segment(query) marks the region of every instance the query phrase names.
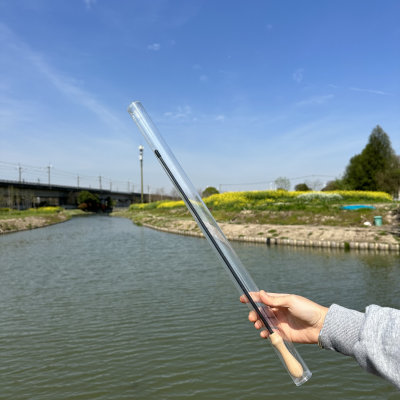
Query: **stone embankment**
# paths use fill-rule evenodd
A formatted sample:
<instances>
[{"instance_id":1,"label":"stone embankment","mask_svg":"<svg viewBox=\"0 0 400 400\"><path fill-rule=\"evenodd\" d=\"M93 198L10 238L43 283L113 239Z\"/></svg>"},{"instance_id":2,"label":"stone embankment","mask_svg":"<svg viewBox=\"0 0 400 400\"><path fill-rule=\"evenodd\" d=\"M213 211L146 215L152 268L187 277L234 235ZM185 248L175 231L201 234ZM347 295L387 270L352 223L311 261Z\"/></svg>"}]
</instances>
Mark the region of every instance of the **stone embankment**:
<instances>
[{"instance_id":1,"label":"stone embankment","mask_svg":"<svg viewBox=\"0 0 400 400\"><path fill-rule=\"evenodd\" d=\"M392 234L389 227L368 227L362 228L346 227L283 225L272 225L250 224L246 225L227 223L219 223L221 228L228 240L263 244L270 245L281 245L302 247L334 249L346 249L400 252L400 243L399 238ZM144 226L166 232L182 235L198 237L203 237L203 235L197 227L194 221L182 220L170 221L161 224L143 223Z\"/></svg>"}]
</instances>

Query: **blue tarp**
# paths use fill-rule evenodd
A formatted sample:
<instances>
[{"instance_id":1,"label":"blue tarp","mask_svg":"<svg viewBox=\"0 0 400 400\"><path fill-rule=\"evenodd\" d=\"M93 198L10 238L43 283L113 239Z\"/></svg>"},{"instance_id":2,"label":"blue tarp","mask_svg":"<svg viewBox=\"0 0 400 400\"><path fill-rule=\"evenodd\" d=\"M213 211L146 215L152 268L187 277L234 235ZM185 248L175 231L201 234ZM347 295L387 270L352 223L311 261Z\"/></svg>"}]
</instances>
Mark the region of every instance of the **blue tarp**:
<instances>
[{"instance_id":1,"label":"blue tarp","mask_svg":"<svg viewBox=\"0 0 400 400\"><path fill-rule=\"evenodd\" d=\"M341 207L341 209L346 210L350 210L367 209L376 209L376 207L367 205L347 205L349 206L345 206Z\"/></svg>"}]
</instances>

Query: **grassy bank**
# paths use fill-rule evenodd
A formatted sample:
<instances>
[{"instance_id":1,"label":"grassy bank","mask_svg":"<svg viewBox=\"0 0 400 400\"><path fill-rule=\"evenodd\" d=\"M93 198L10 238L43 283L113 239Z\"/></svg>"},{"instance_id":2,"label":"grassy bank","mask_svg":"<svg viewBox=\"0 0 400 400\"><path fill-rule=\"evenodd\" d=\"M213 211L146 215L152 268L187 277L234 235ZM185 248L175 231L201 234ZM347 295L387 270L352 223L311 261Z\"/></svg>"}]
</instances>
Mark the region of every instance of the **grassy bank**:
<instances>
[{"instance_id":1,"label":"grassy bank","mask_svg":"<svg viewBox=\"0 0 400 400\"><path fill-rule=\"evenodd\" d=\"M366 227L365 223L373 224L375 216L382 216L384 225L391 225L395 220L394 214L398 206L387 193L379 192L345 191L325 192L290 192L279 190L275 191L229 192L215 195L205 198L204 202L218 221L239 224L305 225L316 225L350 227ZM184 205L183 201L160 201L152 203L132 205L124 216L131 218L135 223L146 223L161 226L167 222L176 219L183 220L192 218ZM374 206L376 209L343 210L342 206L356 204Z\"/></svg>"},{"instance_id":2,"label":"grassy bank","mask_svg":"<svg viewBox=\"0 0 400 400\"><path fill-rule=\"evenodd\" d=\"M84 215L85 213L80 210L66 210L60 207L42 207L38 208L25 210L17 210L6 208L0 208L0 233L7 233L38 228L66 221L72 217L78 215Z\"/></svg>"}]
</instances>

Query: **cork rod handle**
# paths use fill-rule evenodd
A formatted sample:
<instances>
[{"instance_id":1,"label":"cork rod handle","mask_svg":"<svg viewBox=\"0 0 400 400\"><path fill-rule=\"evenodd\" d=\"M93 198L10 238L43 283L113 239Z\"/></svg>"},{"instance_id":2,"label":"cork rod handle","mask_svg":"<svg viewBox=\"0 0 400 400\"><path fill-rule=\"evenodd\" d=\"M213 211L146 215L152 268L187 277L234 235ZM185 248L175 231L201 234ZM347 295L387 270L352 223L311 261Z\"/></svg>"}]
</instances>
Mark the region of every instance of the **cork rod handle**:
<instances>
[{"instance_id":1,"label":"cork rod handle","mask_svg":"<svg viewBox=\"0 0 400 400\"><path fill-rule=\"evenodd\" d=\"M302 366L296 359L289 351L286 346L281 336L277 332L273 332L269 337L272 344L280 353L285 364L289 372L292 376L296 378L300 378L303 374L303 370Z\"/></svg>"}]
</instances>

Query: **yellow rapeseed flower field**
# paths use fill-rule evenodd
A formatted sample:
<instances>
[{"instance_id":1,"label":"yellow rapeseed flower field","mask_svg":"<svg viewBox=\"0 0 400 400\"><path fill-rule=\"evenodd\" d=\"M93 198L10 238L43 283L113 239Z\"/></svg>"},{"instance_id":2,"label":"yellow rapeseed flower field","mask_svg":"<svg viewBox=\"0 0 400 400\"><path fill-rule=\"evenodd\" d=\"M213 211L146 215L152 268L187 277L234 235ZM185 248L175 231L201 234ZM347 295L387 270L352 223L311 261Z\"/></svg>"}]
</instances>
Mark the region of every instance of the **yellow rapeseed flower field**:
<instances>
[{"instance_id":1,"label":"yellow rapeseed flower field","mask_svg":"<svg viewBox=\"0 0 400 400\"><path fill-rule=\"evenodd\" d=\"M392 196L384 192L339 190L335 191L296 191L274 190L267 190L263 191L223 192L225 193L215 194L204 199L205 204L211 209L222 209L239 210L266 207L273 204L291 203L299 201L307 201L308 198L317 201L330 201L334 203L359 202L367 202L372 203L393 201ZM175 201L165 200L167 201L159 201L154 203L136 204L131 205L130 209L171 209L185 206L183 200Z\"/></svg>"},{"instance_id":2,"label":"yellow rapeseed flower field","mask_svg":"<svg viewBox=\"0 0 400 400\"><path fill-rule=\"evenodd\" d=\"M182 199L179 201L168 201L160 202L156 207L156 208L165 209L169 209L178 207L182 207L185 205Z\"/></svg>"},{"instance_id":3,"label":"yellow rapeseed flower field","mask_svg":"<svg viewBox=\"0 0 400 400\"><path fill-rule=\"evenodd\" d=\"M29 211L30 211L42 213L51 213L60 212L64 209L62 207L56 206L44 206L46 207L30 208Z\"/></svg>"}]
</instances>

